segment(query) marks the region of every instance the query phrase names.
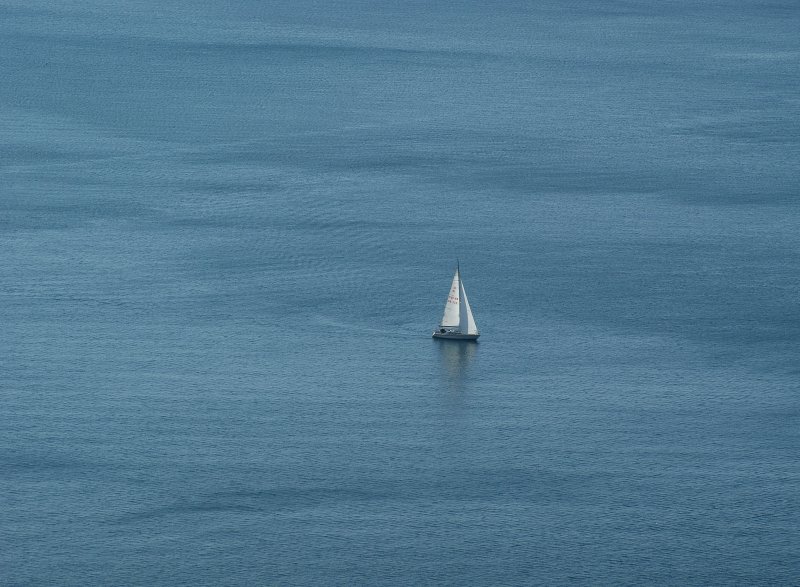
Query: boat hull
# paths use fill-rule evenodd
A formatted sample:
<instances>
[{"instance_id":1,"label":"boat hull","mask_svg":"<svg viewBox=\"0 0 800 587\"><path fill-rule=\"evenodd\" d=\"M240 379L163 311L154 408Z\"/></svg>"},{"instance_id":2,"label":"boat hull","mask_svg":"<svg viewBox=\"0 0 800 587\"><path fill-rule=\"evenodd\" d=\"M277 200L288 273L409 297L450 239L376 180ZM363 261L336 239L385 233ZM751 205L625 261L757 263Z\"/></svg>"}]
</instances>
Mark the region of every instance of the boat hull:
<instances>
[{"instance_id":1,"label":"boat hull","mask_svg":"<svg viewBox=\"0 0 800 587\"><path fill-rule=\"evenodd\" d=\"M435 338L445 340L475 341L477 341L479 334L465 334L452 332L448 332L442 333L438 331L434 331L432 335L434 339Z\"/></svg>"}]
</instances>

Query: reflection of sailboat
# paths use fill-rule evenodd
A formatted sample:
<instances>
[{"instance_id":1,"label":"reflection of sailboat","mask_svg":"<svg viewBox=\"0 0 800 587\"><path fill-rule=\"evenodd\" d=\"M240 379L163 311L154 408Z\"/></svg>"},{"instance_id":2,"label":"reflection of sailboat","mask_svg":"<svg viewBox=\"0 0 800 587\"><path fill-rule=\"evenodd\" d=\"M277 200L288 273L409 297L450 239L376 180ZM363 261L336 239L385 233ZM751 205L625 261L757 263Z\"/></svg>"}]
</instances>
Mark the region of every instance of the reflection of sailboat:
<instances>
[{"instance_id":1,"label":"reflection of sailboat","mask_svg":"<svg viewBox=\"0 0 800 587\"><path fill-rule=\"evenodd\" d=\"M442 398L447 400L447 405L452 409L461 409L465 407L464 399L473 386L473 379L470 374L474 363L478 358L480 344L453 342L441 342L432 339L432 348L438 356L438 363L439 369L436 370L440 390L447 392Z\"/></svg>"},{"instance_id":2,"label":"reflection of sailboat","mask_svg":"<svg viewBox=\"0 0 800 587\"><path fill-rule=\"evenodd\" d=\"M432 333L434 338L476 341L480 335L473 317L469 303L460 274L460 268L457 264L457 269L453 279L442 319L438 329Z\"/></svg>"},{"instance_id":3,"label":"reflection of sailboat","mask_svg":"<svg viewBox=\"0 0 800 587\"><path fill-rule=\"evenodd\" d=\"M463 344L443 344L435 346L439 347L439 353L444 372L451 384L460 386L470 364L476 354L479 345Z\"/></svg>"}]
</instances>

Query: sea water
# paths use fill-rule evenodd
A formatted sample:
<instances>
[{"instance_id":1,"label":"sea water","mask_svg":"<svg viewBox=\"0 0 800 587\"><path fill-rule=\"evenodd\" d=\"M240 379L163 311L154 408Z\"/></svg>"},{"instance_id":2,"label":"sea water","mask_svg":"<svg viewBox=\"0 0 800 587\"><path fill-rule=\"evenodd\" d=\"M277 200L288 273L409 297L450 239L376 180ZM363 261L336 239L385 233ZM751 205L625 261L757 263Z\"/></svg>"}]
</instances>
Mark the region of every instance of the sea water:
<instances>
[{"instance_id":1,"label":"sea water","mask_svg":"<svg viewBox=\"0 0 800 587\"><path fill-rule=\"evenodd\" d=\"M0 579L3 585L792 585L800 582L800 305L800 98L800 10L796 3L750 1L430 2L412 1L68 2L7 0L0 5ZM481 336L478 345L432 340L458 259Z\"/></svg>"}]
</instances>

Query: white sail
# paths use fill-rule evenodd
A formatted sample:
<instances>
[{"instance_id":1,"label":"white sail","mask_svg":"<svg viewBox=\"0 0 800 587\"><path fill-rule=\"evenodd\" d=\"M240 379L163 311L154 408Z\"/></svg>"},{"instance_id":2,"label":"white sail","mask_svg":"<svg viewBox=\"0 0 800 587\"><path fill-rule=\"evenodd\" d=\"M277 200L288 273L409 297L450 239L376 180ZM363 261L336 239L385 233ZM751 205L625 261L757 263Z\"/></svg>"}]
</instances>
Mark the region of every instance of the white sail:
<instances>
[{"instance_id":1,"label":"white sail","mask_svg":"<svg viewBox=\"0 0 800 587\"><path fill-rule=\"evenodd\" d=\"M457 268L451 286L446 303L444 313L440 325L433 333L433 338L447 339L465 341L477 341L479 334L460 274L459 268Z\"/></svg>"},{"instance_id":2,"label":"white sail","mask_svg":"<svg viewBox=\"0 0 800 587\"><path fill-rule=\"evenodd\" d=\"M460 288L459 271L457 270L454 276L448 296L443 316L440 325L444 327L454 327L458 326L460 322L459 311L459 292Z\"/></svg>"},{"instance_id":3,"label":"white sail","mask_svg":"<svg viewBox=\"0 0 800 587\"><path fill-rule=\"evenodd\" d=\"M468 307L466 303L464 303L465 299L465 295L463 287L463 283L459 278L459 305L458 309L459 311L458 331L465 334L467 331L469 319L468 318Z\"/></svg>"},{"instance_id":4,"label":"white sail","mask_svg":"<svg viewBox=\"0 0 800 587\"><path fill-rule=\"evenodd\" d=\"M478 330L472 313L463 283L459 278L460 301L459 308L459 332L467 334L478 334Z\"/></svg>"}]
</instances>

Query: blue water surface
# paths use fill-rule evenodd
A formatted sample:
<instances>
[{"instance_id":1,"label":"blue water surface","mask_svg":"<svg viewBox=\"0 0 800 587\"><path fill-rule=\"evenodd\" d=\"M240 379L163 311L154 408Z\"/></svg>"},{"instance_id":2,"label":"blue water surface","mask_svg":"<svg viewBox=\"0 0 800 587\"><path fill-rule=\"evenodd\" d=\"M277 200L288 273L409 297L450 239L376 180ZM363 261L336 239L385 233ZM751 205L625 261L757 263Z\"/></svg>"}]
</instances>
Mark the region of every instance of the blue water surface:
<instances>
[{"instance_id":1,"label":"blue water surface","mask_svg":"<svg viewBox=\"0 0 800 587\"><path fill-rule=\"evenodd\" d=\"M471 0L158 2L5 0L0 5L0 579L2 585L795 585L800 583L800 178L800 8L795 2L595 0L488 3ZM478 345L432 340L458 257L481 335Z\"/></svg>"}]
</instances>

